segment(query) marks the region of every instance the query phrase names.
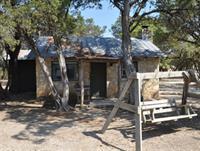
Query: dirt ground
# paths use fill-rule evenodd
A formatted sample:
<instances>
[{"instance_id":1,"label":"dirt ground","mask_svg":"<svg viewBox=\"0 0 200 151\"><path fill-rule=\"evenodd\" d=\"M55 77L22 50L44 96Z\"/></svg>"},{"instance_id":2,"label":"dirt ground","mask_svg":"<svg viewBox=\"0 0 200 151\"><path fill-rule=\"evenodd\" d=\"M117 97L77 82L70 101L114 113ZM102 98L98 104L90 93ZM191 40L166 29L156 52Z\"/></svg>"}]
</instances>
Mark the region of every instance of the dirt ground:
<instances>
[{"instance_id":1,"label":"dirt ground","mask_svg":"<svg viewBox=\"0 0 200 151\"><path fill-rule=\"evenodd\" d=\"M81 110L77 108L75 111L68 113L57 113L54 111L41 108L42 104L38 101L26 99L22 101L10 101L6 103L0 103L0 150L5 151L68 151L131 151L135 150L134 129L134 114L120 110L107 130L104 134L100 134L99 132L111 110L111 108L87 108ZM190 99L190 100L198 114L198 117L193 118L192 120L188 119L181 120L177 122L173 121L155 125L147 125L143 126L143 151L200 151L200 100L196 99ZM177 89L169 95L175 95L179 101L181 96L177 94L178 90L177 91L178 84L171 88ZM163 83L163 87L167 88ZM162 91L163 96L164 92Z\"/></svg>"}]
</instances>

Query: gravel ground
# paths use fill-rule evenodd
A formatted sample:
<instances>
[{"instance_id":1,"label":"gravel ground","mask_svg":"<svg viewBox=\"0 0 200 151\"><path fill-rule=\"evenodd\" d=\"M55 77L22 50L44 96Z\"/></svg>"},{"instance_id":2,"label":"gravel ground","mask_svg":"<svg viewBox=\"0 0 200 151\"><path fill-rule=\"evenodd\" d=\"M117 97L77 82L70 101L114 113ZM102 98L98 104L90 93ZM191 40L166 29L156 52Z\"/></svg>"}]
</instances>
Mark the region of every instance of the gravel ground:
<instances>
[{"instance_id":1,"label":"gravel ground","mask_svg":"<svg viewBox=\"0 0 200 151\"><path fill-rule=\"evenodd\" d=\"M30 151L120 151L131 151L135 150L134 129L134 121L133 114L125 111L119 111L108 129L104 134L100 134L99 132L111 110L110 108L103 108L99 109L95 108L78 110L68 113L56 113L55 111L42 108L40 103L33 103L25 100L21 102L14 101L5 103L0 103L0 151L23 151L21 150ZM143 151L200 151L200 100L190 100L190 101L196 109L199 116L191 120L187 119L176 122L173 121L155 125L145 125L143 128Z\"/></svg>"}]
</instances>

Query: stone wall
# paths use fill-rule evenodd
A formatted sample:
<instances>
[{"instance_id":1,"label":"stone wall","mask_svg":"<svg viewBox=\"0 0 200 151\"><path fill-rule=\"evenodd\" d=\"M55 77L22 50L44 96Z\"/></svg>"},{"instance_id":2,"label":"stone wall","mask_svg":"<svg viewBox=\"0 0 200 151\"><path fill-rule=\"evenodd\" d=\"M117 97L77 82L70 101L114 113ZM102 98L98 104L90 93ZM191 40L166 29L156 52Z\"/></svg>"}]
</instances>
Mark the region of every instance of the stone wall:
<instances>
[{"instance_id":1,"label":"stone wall","mask_svg":"<svg viewBox=\"0 0 200 151\"><path fill-rule=\"evenodd\" d=\"M118 94L118 71L119 63L106 63L107 65L107 97L116 97ZM50 90L42 70L41 69L39 64L36 60L36 72L37 90L37 97L46 96L50 95ZM83 61L84 75L84 85L90 86L90 63L89 61L85 61L84 63ZM74 90L75 85L79 83L79 81L70 81L70 94L75 93L75 88ZM59 92L62 93L62 83L59 81L54 81L54 83ZM51 61L54 61L51 59L47 59L46 62L49 70L51 74Z\"/></svg>"},{"instance_id":2,"label":"stone wall","mask_svg":"<svg viewBox=\"0 0 200 151\"><path fill-rule=\"evenodd\" d=\"M50 90L47 82L43 72L41 69L40 65L39 64L37 60L36 63L36 79L37 83L36 85L37 91L36 89L37 93L36 91L37 95L37 97L48 96L50 95ZM61 95L62 92L62 85L61 81L53 81L55 85L56 88ZM69 88L70 86L70 93L75 93L74 86L74 85L78 83L78 81L70 81ZM49 70L49 71L51 75L51 61L53 61L52 59L48 59L45 61Z\"/></svg>"},{"instance_id":3,"label":"stone wall","mask_svg":"<svg viewBox=\"0 0 200 151\"><path fill-rule=\"evenodd\" d=\"M41 69L40 65L39 64L37 59L36 61L36 91L37 97L46 96L48 96L50 91L45 77L42 70ZM46 64L49 70L50 73L51 71L51 65L50 61L51 63L50 59L47 59L46 62Z\"/></svg>"},{"instance_id":4,"label":"stone wall","mask_svg":"<svg viewBox=\"0 0 200 151\"><path fill-rule=\"evenodd\" d=\"M149 80L143 80L142 87L142 95L144 99L145 100L158 99L159 97L159 79L151 79ZM159 58L153 58L151 59L144 59L139 61L138 64L138 72L142 73L147 72L159 72Z\"/></svg>"},{"instance_id":5,"label":"stone wall","mask_svg":"<svg viewBox=\"0 0 200 151\"><path fill-rule=\"evenodd\" d=\"M142 86L142 91L141 89L142 95L144 100L148 100L153 99L151 98L158 99L159 97L159 79L150 79L152 80L147 80L143 81ZM142 59L135 60L133 61L137 61L138 67L138 71L139 73L152 72L159 72L159 65L160 59L158 58L146 58ZM124 86L126 81L128 81L125 79L121 79L120 86L120 92Z\"/></svg>"},{"instance_id":6,"label":"stone wall","mask_svg":"<svg viewBox=\"0 0 200 151\"><path fill-rule=\"evenodd\" d=\"M118 97L119 93L119 87L121 91L126 81L126 79L121 79L120 73L121 73L120 67L120 63L115 63L107 62L107 97L110 98L114 97ZM151 79L153 80L149 80L143 81L142 88L142 95L144 98L146 100L159 97L159 80L157 79ZM37 97L46 96L48 96L50 93L49 87L42 71L37 61L36 62L36 71L37 91ZM149 59L144 59L136 60L138 63L138 72L142 73L145 72L158 72L159 70L159 58L150 59L148 58ZM84 73L84 85L90 86L90 63L89 61L85 61L84 63L83 61ZM78 81L70 81L70 93L75 93L75 91L74 86L80 82ZM62 85L60 81L54 81L56 87L61 94L62 91ZM50 72L51 74L51 63L52 59L47 59L46 62Z\"/></svg>"},{"instance_id":7,"label":"stone wall","mask_svg":"<svg viewBox=\"0 0 200 151\"><path fill-rule=\"evenodd\" d=\"M119 73L118 75L119 69L119 63L107 63L107 96L108 98L117 97L118 95L119 82L118 77Z\"/></svg>"}]
</instances>

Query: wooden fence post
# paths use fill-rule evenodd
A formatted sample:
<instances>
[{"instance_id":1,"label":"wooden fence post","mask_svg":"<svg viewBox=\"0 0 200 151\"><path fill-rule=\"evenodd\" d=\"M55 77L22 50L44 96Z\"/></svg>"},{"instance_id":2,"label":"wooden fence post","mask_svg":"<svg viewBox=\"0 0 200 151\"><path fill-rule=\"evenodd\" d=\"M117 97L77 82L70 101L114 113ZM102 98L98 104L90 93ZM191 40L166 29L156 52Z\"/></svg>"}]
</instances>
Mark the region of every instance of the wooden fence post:
<instances>
[{"instance_id":1,"label":"wooden fence post","mask_svg":"<svg viewBox=\"0 0 200 151\"><path fill-rule=\"evenodd\" d=\"M79 73L80 77L79 81L80 83L80 97L81 97L80 99L81 103L80 101L80 106L83 107L84 103L84 74L83 63L84 62L80 61Z\"/></svg>"},{"instance_id":2,"label":"wooden fence post","mask_svg":"<svg viewBox=\"0 0 200 151\"><path fill-rule=\"evenodd\" d=\"M137 79L134 79L133 83L134 89L134 97L135 105L138 109L138 113L135 114L135 137L136 147L136 151L142 151L142 120L141 105L141 80L140 75L141 74L137 73L139 75Z\"/></svg>"}]
</instances>

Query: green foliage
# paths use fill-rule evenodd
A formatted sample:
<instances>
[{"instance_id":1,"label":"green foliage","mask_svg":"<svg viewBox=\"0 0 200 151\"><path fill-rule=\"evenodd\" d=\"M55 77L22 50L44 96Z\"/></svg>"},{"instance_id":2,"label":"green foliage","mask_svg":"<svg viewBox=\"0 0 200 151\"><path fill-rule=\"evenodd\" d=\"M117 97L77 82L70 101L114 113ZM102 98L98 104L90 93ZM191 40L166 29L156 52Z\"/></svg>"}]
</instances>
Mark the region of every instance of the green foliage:
<instances>
[{"instance_id":1,"label":"green foliage","mask_svg":"<svg viewBox=\"0 0 200 151\"><path fill-rule=\"evenodd\" d=\"M13 51L15 45L18 43L20 42L18 41L16 41L14 37L15 36L16 28L15 30L16 24L10 17L11 16L0 14L0 50L1 52L4 48L5 43L9 44Z\"/></svg>"},{"instance_id":2,"label":"green foliage","mask_svg":"<svg viewBox=\"0 0 200 151\"><path fill-rule=\"evenodd\" d=\"M165 25L168 29L170 33L174 35L174 37L180 41L188 42L197 46L200 46L200 33L199 29L200 25L199 19L200 21L200 1L198 0L189 0L191 1L185 0L171 0L167 1L161 1L158 6L162 9L167 8L168 10L170 9L174 9L174 10L167 13L161 13L160 18L160 19Z\"/></svg>"},{"instance_id":3,"label":"green foliage","mask_svg":"<svg viewBox=\"0 0 200 151\"><path fill-rule=\"evenodd\" d=\"M102 8L102 6L101 1L103 0L71 0L71 5L76 9L81 8L85 9L86 8L94 8L94 7L98 8Z\"/></svg>"},{"instance_id":4,"label":"green foliage","mask_svg":"<svg viewBox=\"0 0 200 151\"><path fill-rule=\"evenodd\" d=\"M101 36L105 31L106 27L101 28L100 26L94 24L94 20L91 18L89 18L85 20L80 14L81 13L79 13L76 18L76 26L74 30L74 34L78 36Z\"/></svg>"},{"instance_id":5,"label":"green foliage","mask_svg":"<svg viewBox=\"0 0 200 151\"><path fill-rule=\"evenodd\" d=\"M199 62L200 54L200 33L199 29L200 25L199 18L200 20L200 1L198 0L190 0L192 1L184 0L170 0L168 1L160 1L159 8L164 8L168 10L173 8L175 10L168 12L170 13L161 13L159 19L161 23L166 29L165 35L167 36L167 42L168 50L170 47L172 51L174 55L173 56L173 60L172 58L170 64L173 65L179 70L192 69L190 68L196 69L200 74L200 60Z\"/></svg>"},{"instance_id":6,"label":"green foliage","mask_svg":"<svg viewBox=\"0 0 200 151\"><path fill-rule=\"evenodd\" d=\"M80 7L84 1L57 0L32 0L25 4L21 5L11 6L11 4L7 2L2 2L2 4L5 9L7 13L0 14L0 36L3 41L12 46L15 46L18 41L15 41L14 35L16 31L16 27L21 30L21 32L32 36L36 38L40 35L50 36L54 36L54 37L58 43L61 38L66 36L70 34L74 34L80 36L87 35L91 35L98 36L103 34L106 29L95 25L93 19L89 19L85 20L79 13L76 17L68 14L69 8L73 3L75 7ZM84 7L89 6L91 7L96 5L93 0L88 4L84 4Z\"/></svg>"}]
</instances>

